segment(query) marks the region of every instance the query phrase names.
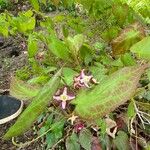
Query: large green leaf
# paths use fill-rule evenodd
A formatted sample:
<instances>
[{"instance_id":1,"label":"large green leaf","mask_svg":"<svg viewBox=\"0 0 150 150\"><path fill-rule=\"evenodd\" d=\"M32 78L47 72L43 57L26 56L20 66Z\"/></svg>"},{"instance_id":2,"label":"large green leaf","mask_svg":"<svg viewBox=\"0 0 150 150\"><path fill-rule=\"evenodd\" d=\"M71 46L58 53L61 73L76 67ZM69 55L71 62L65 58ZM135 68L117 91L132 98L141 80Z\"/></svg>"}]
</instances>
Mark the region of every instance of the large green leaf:
<instances>
[{"instance_id":1,"label":"large green leaf","mask_svg":"<svg viewBox=\"0 0 150 150\"><path fill-rule=\"evenodd\" d=\"M80 92L77 96L76 100L72 101L72 103L76 104L75 113L76 113L81 117L86 119L93 120L103 116L109 113L128 100L132 97L137 87L138 82L147 65L143 65L145 66L138 66L126 67L121 69L109 76L109 78L105 79L98 85L95 88L91 90L84 90Z\"/></svg>"},{"instance_id":2,"label":"large green leaf","mask_svg":"<svg viewBox=\"0 0 150 150\"><path fill-rule=\"evenodd\" d=\"M146 37L144 39L137 43L133 45L130 49L133 53L137 54L137 56L138 56L145 59L150 60L150 36Z\"/></svg>"},{"instance_id":3,"label":"large green leaf","mask_svg":"<svg viewBox=\"0 0 150 150\"><path fill-rule=\"evenodd\" d=\"M21 80L17 79L16 77L12 77L10 85L10 95L19 99L24 100L28 100L34 97L39 93L40 89L39 87L31 85L31 84L26 83Z\"/></svg>"},{"instance_id":4,"label":"large green leaf","mask_svg":"<svg viewBox=\"0 0 150 150\"><path fill-rule=\"evenodd\" d=\"M57 37L51 36L50 41L50 43L48 45L49 48L53 54L59 58L63 59L67 61L70 61L70 55L69 50L65 44L65 43L56 38Z\"/></svg>"},{"instance_id":5,"label":"large green leaf","mask_svg":"<svg viewBox=\"0 0 150 150\"><path fill-rule=\"evenodd\" d=\"M21 115L18 119L16 123L12 126L4 136L5 139L19 135L26 131L28 129L29 129L32 124L36 119L44 110L49 101L53 98L52 97L56 91L59 85L60 81L60 76L62 71L60 69L54 76L42 89L34 99L32 102Z\"/></svg>"}]
</instances>

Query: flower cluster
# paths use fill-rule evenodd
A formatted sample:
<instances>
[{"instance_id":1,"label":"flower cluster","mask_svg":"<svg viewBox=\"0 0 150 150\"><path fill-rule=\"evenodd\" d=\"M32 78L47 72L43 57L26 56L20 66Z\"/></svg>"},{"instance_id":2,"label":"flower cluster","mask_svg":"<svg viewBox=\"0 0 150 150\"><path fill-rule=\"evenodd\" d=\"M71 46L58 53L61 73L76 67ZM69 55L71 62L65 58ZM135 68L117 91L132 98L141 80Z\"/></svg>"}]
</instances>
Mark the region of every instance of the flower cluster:
<instances>
[{"instance_id":1,"label":"flower cluster","mask_svg":"<svg viewBox=\"0 0 150 150\"><path fill-rule=\"evenodd\" d=\"M93 75L86 75L85 73L85 69L82 69L79 75L75 77L74 78L74 85L73 85L75 89L79 89L83 87L91 88L90 87L89 83L90 84L91 83L96 84L99 82L95 81L97 80L93 78Z\"/></svg>"},{"instance_id":2,"label":"flower cluster","mask_svg":"<svg viewBox=\"0 0 150 150\"><path fill-rule=\"evenodd\" d=\"M99 83L95 80L97 79L94 79L92 75L86 75L85 73L85 69L83 69L78 76L74 77L74 83L73 85L74 89L79 89L83 87L90 88L90 84L92 83L95 84ZM59 89L53 97L53 99L54 99L61 102L61 105L62 109L65 109L67 104L67 100L68 101L75 99L75 95L68 90L67 87L62 88L64 89Z\"/></svg>"}]
</instances>

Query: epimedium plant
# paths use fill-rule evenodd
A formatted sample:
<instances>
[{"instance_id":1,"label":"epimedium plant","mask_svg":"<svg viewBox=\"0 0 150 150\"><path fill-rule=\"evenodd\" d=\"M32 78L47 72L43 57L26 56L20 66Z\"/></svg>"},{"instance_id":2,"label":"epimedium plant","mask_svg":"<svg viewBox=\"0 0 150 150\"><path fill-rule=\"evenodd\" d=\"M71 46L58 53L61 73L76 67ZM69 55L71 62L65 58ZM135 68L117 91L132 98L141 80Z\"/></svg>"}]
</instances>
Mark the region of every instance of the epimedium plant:
<instances>
[{"instance_id":1,"label":"epimedium plant","mask_svg":"<svg viewBox=\"0 0 150 150\"><path fill-rule=\"evenodd\" d=\"M12 78L10 90L10 94L18 99L29 100L29 105L23 112L16 122L8 131L4 137L6 139L20 135L29 129L36 120L38 124L38 137L24 144L18 144L13 141L17 146L23 147L32 143L40 138L45 141L46 139L46 148L54 149L65 140L65 146L68 150L73 149L80 149L81 146L84 149L90 150L94 141L94 133L97 132L96 140L101 142L104 148L108 147L108 144L101 139L105 139L108 143L108 135L114 138L113 142L118 149L122 149L122 145L118 145L118 141L127 143L129 146L128 135L124 132L119 130L118 124L114 120L114 116L113 111L128 100L132 100L128 108L128 119L130 127L128 128L131 135L135 135L132 123L136 116L140 117L140 122L144 127L149 123L148 116L148 109L141 111L136 107L140 104L136 98L136 93L139 89L138 84L143 80L141 77L149 67L149 62L150 58L149 54L150 40L148 35L147 35L139 28L135 25L129 29L124 29L117 38L112 41L113 55L109 54L106 50L104 43L97 43L93 46L84 34L77 34L70 36L67 28L62 27L63 38L59 39L55 30L55 21L47 17L43 17L43 20L39 22L41 30L34 30L36 20L33 12L31 10L21 13L16 17L6 14L2 14L2 20L6 25L6 31L0 30L1 33L5 36L18 33L24 34L27 38L28 55L29 63L31 70L27 70L27 75L30 71L30 76L26 79L23 78L21 72ZM109 131L113 129L113 134ZM19 79L25 79L23 81Z\"/></svg>"}]
</instances>

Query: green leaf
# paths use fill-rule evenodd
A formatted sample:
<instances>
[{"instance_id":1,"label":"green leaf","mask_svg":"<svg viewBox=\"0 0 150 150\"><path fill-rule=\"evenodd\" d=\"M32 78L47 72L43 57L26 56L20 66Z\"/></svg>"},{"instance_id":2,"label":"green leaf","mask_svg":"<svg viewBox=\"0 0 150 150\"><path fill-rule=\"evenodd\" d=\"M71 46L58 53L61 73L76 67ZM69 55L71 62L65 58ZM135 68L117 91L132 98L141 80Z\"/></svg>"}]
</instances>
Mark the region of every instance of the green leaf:
<instances>
[{"instance_id":1,"label":"green leaf","mask_svg":"<svg viewBox=\"0 0 150 150\"><path fill-rule=\"evenodd\" d=\"M52 97L55 93L59 85L60 81L60 77L62 70L59 70L54 76L41 90L33 100L32 102L25 110L18 119L16 123L12 126L4 136L5 140L6 139L17 136L23 133L30 128L30 127L40 114L43 112L50 100L52 100Z\"/></svg>"},{"instance_id":2,"label":"green leaf","mask_svg":"<svg viewBox=\"0 0 150 150\"><path fill-rule=\"evenodd\" d=\"M34 57L36 54L38 50L38 46L36 37L32 34L30 34L28 38L28 54L30 58Z\"/></svg>"},{"instance_id":3,"label":"green leaf","mask_svg":"<svg viewBox=\"0 0 150 150\"><path fill-rule=\"evenodd\" d=\"M130 149L128 136L125 132L121 131L119 131L115 139L113 139L114 144L117 148L117 150L129 150Z\"/></svg>"},{"instance_id":4,"label":"green leaf","mask_svg":"<svg viewBox=\"0 0 150 150\"><path fill-rule=\"evenodd\" d=\"M9 31L10 22L8 22L6 18L6 14L2 13L1 15L0 13L0 34L1 34L6 37L8 37Z\"/></svg>"},{"instance_id":5,"label":"green leaf","mask_svg":"<svg viewBox=\"0 0 150 150\"><path fill-rule=\"evenodd\" d=\"M50 133L49 131L47 135L46 133L47 148L47 149L51 148L54 144L56 144L58 140L62 137L63 133L62 134L63 130L65 121L64 119L60 119L59 117L59 121L57 121L50 126L51 130Z\"/></svg>"},{"instance_id":6,"label":"green leaf","mask_svg":"<svg viewBox=\"0 0 150 150\"><path fill-rule=\"evenodd\" d=\"M125 53L125 54L121 56L121 60L125 66L131 66L136 65L136 61L134 59L131 55L130 53Z\"/></svg>"},{"instance_id":7,"label":"green leaf","mask_svg":"<svg viewBox=\"0 0 150 150\"><path fill-rule=\"evenodd\" d=\"M29 100L36 96L39 92L40 90L40 88L36 86L26 83L20 80L15 77L12 77L10 85L10 95L17 98L21 100Z\"/></svg>"},{"instance_id":8,"label":"green leaf","mask_svg":"<svg viewBox=\"0 0 150 150\"><path fill-rule=\"evenodd\" d=\"M142 40L139 42L135 44L130 48L131 52L135 53L138 57L145 59L150 61L150 36L146 37Z\"/></svg>"},{"instance_id":9,"label":"green leaf","mask_svg":"<svg viewBox=\"0 0 150 150\"><path fill-rule=\"evenodd\" d=\"M67 137L66 141L65 145L66 143L66 149L69 150L79 150L80 148L79 140L76 133L73 132L71 136Z\"/></svg>"},{"instance_id":10,"label":"green leaf","mask_svg":"<svg viewBox=\"0 0 150 150\"><path fill-rule=\"evenodd\" d=\"M31 5L35 8L34 9L38 11L39 9L39 1L37 0L30 0Z\"/></svg>"},{"instance_id":11,"label":"green leaf","mask_svg":"<svg viewBox=\"0 0 150 150\"><path fill-rule=\"evenodd\" d=\"M91 90L82 90L77 96L75 101L72 101L73 104L76 104L75 111L80 117L90 120L93 120L98 118L104 116L114 110L119 106L128 100L132 97L137 87L140 78L144 71L147 67L147 65L143 65L145 66L139 66L125 67L119 70L112 74L106 79L104 79L101 83Z\"/></svg>"},{"instance_id":12,"label":"green leaf","mask_svg":"<svg viewBox=\"0 0 150 150\"><path fill-rule=\"evenodd\" d=\"M10 21L10 22L13 26L15 28L20 32L22 33L26 33L26 32L34 29L35 27L36 22L35 17L36 16L32 16L33 12L30 10L28 11L19 13L19 16L15 17L13 17Z\"/></svg>"},{"instance_id":13,"label":"green leaf","mask_svg":"<svg viewBox=\"0 0 150 150\"><path fill-rule=\"evenodd\" d=\"M29 10L23 13L23 15L27 17L32 17L33 13L31 10Z\"/></svg>"},{"instance_id":14,"label":"green leaf","mask_svg":"<svg viewBox=\"0 0 150 150\"><path fill-rule=\"evenodd\" d=\"M66 44L54 37L51 37L51 40L48 46L52 53L59 58L63 59L67 61L70 61L70 54L68 49L66 45L64 45Z\"/></svg>"},{"instance_id":15,"label":"green leaf","mask_svg":"<svg viewBox=\"0 0 150 150\"><path fill-rule=\"evenodd\" d=\"M101 131L100 129L100 134L104 136L106 133L107 125L105 119L98 119L97 121L96 119L96 124L100 127Z\"/></svg>"},{"instance_id":16,"label":"green leaf","mask_svg":"<svg viewBox=\"0 0 150 150\"><path fill-rule=\"evenodd\" d=\"M123 61L122 63L121 58L118 58L118 59L111 62L111 66L120 67L120 68L123 67Z\"/></svg>"},{"instance_id":17,"label":"green leaf","mask_svg":"<svg viewBox=\"0 0 150 150\"><path fill-rule=\"evenodd\" d=\"M67 67L63 68L63 74L65 82L68 86L71 86L73 83L73 79L77 74L78 76L78 73L72 69L70 68L65 68Z\"/></svg>"},{"instance_id":18,"label":"green leaf","mask_svg":"<svg viewBox=\"0 0 150 150\"><path fill-rule=\"evenodd\" d=\"M113 38L117 37L119 30L120 30L119 27L115 26L111 26L113 27L108 28L105 30L104 30L102 34L101 34L103 39L106 41L110 42Z\"/></svg>"},{"instance_id":19,"label":"green leaf","mask_svg":"<svg viewBox=\"0 0 150 150\"><path fill-rule=\"evenodd\" d=\"M87 64L92 61L93 55L93 51L90 47L90 46L85 44L83 45L82 45L79 51L80 51L80 57L85 63L86 64Z\"/></svg>"},{"instance_id":20,"label":"green leaf","mask_svg":"<svg viewBox=\"0 0 150 150\"><path fill-rule=\"evenodd\" d=\"M86 150L91 150L92 136L91 132L87 129L83 129L80 133L79 137L79 141L82 147Z\"/></svg>"},{"instance_id":21,"label":"green leaf","mask_svg":"<svg viewBox=\"0 0 150 150\"><path fill-rule=\"evenodd\" d=\"M92 74L97 81L99 82L103 80L106 76L107 70L104 65L103 65L100 63L94 63L96 64L90 67L89 66L89 70L93 73Z\"/></svg>"},{"instance_id":22,"label":"green leaf","mask_svg":"<svg viewBox=\"0 0 150 150\"><path fill-rule=\"evenodd\" d=\"M127 114L129 119L130 119L134 116L136 115L136 114L133 101L131 101L128 107Z\"/></svg>"},{"instance_id":23,"label":"green leaf","mask_svg":"<svg viewBox=\"0 0 150 150\"><path fill-rule=\"evenodd\" d=\"M42 84L48 81L49 77L50 76L46 76L42 75L41 76L35 77L29 80L28 79L28 83L33 84Z\"/></svg>"},{"instance_id":24,"label":"green leaf","mask_svg":"<svg viewBox=\"0 0 150 150\"><path fill-rule=\"evenodd\" d=\"M78 34L76 35L72 38L73 37L68 37L66 42L69 48L71 53L75 54L77 57L79 50L80 49L84 42L84 36L82 34Z\"/></svg>"}]
</instances>

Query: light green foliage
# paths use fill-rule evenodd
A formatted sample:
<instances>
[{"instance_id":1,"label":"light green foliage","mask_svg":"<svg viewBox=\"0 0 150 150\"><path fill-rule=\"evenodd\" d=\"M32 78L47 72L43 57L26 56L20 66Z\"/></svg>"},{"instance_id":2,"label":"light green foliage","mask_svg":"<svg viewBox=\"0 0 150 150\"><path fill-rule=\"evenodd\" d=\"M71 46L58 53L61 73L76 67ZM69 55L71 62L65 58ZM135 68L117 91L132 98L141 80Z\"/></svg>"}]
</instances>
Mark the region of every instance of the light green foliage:
<instances>
[{"instance_id":1,"label":"light green foliage","mask_svg":"<svg viewBox=\"0 0 150 150\"><path fill-rule=\"evenodd\" d=\"M39 5L39 1L37 0L29 0L31 4L35 10L39 11L40 6Z\"/></svg>"},{"instance_id":2,"label":"light green foliage","mask_svg":"<svg viewBox=\"0 0 150 150\"><path fill-rule=\"evenodd\" d=\"M110 75L108 79L105 79L105 82L103 82L91 90L84 90L78 94L76 100L72 102L76 105L75 112L81 117L85 119L93 120L103 116L114 110L116 108L132 97L137 87L138 82L143 72L144 72L145 66L138 67L133 66L135 67L126 67L119 70L111 75Z\"/></svg>"},{"instance_id":3,"label":"light green foliage","mask_svg":"<svg viewBox=\"0 0 150 150\"><path fill-rule=\"evenodd\" d=\"M150 14L149 16L150 12L150 1L148 0L122 0L120 1L126 2L129 6L130 7L143 18L143 20L149 24L150 24Z\"/></svg>"},{"instance_id":4,"label":"light green foliage","mask_svg":"<svg viewBox=\"0 0 150 150\"><path fill-rule=\"evenodd\" d=\"M33 79L28 80L28 83L33 84L42 84L46 83L49 79L50 77L46 75L41 75L39 76L31 78Z\"/></svg>"},{"instance_id":5,"label":"light green foliage","mask_svg":"<svg viewBox=\"0 0 150 150\"><path fill-rule=\"evenodd\" d=\"M5 135L4 138L7 139L11 137L13 137L21 134L26 131L26 130L30 128L30 127L37 118L44 110L48 103L52 98L52 97L56 91L59 85L60 81L61 70L59 70L50 81L46 84L45 85L33 100L32 102L21 115L18 119L16 123L11 127Z\"/></svg>"},{"instance_id":6,"label":"light green foliage","mask_svg":"<svg viewBox=\"0 0 150 150\"><path fill-rule=\"evenodd\" d=\"M71 54L72 53L74 54L72 55L78 56L79 50L83 44L85 39L83 35L81 34L77 34L79 35L75 35L72 39L72 37L68 37L67 39L67 43Z\"/></svg>"},{"instance_id":7,"label":"light green foliage","mask_svg":"<svg viewBox=\"0 0 150 150\"><path fill-rule=\"evenodd\" d=\"M146 37L142 40L139 42L135 44L130 48L131 52L135 53L138 57L145 59L150 60L150 36Z\"/></svg>"},{"instance_id":8,"label":"light green foliage","mask_svg":"<svg viewBox=\"0 0 150 150\"><path fill-rule=\"evenodd\" d=\"M38 94L40 90L40 88L34 85L28 84L20 80L15 77L13 77L11 78L10 89L10 95L19 99L24 100L29 100L36 96Z\"/></svg>"},{"instance_id":9,"label":"light green foliage","mask_svg":"<svg viewBox=\"0 0 150 150\"><path fill-rule=\"evenodd\" d=\"M72 69L70 68L64 67L63 70L63 75L65 83L69 86L71 86L73 83L73 79L77 74L78 76L78 73Z\"/></svg>"},{"instance_id":10,"label":"light green foliage","mask_svg":"<svg viewBox=\"0 0 150 150\"><path fill-rule=\"evenodd\" d=\"M74 59L76 64L79 64L80 58L83 58L82 56L83 56L83 55L81 55L81 57L80 57L80 54L82 54L83 51L86 51L86 53L84 53L84 57L86 57L86 53L89 51L88 50L85 46L84 47L82 47L83 44L85 40L85 37L82 34L77 34L77 35L75 35L74 37L69 37L66 39L66 44L68 46L70 53L73 59ZM85 47L86 48L86 50L83 50L83 48ZM81 48L82 48L82 49Z\"/></svg>"},{"instance_id":11,"label":"light green foliage","mask_svg":"<svg viewBox=\"0 0 150 150\"><path fill-rule=\"evenodd\" d=\"M15 35L17 31L18 32L26 34L32 30L34 30L35 26L35 18L32 11L30 10L29 10L25 12L20 12L17 17L14 16L8 13L4 13L0 15L0 33L5 36L7 37L10 34L14 35L14 33Z\"/></svg>"},{"instance_id":12,"label":"light green foliage","mask_svg":"<svg viewBox=\"0 0 150 150\"><path fill-rule=\"evenodd\" d=\"M100 63L99 64L98 62L93 65L94 66L89 67L89 69L92 73L92 74L94 77L96 79L100 82L101 81L106 77L108 76L106 74L108 70L105 68L105 66Z\"/></svg>"},{"instance_id":13,"label":"light green foliage","mask_svg":"<svg viewBox=\"0 0 150 150\"><path fill-rule=\"evenodd\" d=\"M38 50L38 41L35 35L34 34L30 34L28 38L28 53L29 57L32 57L30 58L34 57Z\"/></svg>"},{"instance_id":14,"label":"light green foliage","mask_svg":"<svg viewBox=\"0 0 150 150\"><path fill-rule=\"evenodd\" d=\"M70 61L70 55L69 50L64 42L59 40L58 38L52 35L50 37L48 46L50 51L57 57L63 59L67 61Z\"/></svg>"},{"instance_id":15,"label":"light green foliage","mask_svg":"<svg viewBox=\"0 0 150 150\"><path fill-rule=\"evenodd\" d=\"M131 53L125 53L125 54L121 56L121 60L125 66L131 66L136 65L136 61L135 60L132 56Z\"/></svg>"},{"instance_id":16,"label":"light green foliage","mask_svg":"<svg viewBox=\"0 0 150 150\"><path fill-rule=\"evenodd\" d=\"M6 37L7 37L9 33L9 29L8 29L10 25L11 24L7 21L6 17L7 19L7 15L5 13L1 13L3 14L0 14L0 34L1 34Z\"/></svg>"},{"instance_id":17,"label":"light green foliage","mask_svg":"<svg viewBox=\"0 0 150 150\"><path fill-rule=\"evenodd\" d=\"M66 149L69 150L79 150L80 148L79 140L77 134L73 132L71 135L72 136L69 136L66 140Z\"/></svg>"},{"instance_id":18,"label":"light green foliage","mask_svg":"<svg viewBox=\"0 0 150 150\"><path fill-rule=\"evenodd\" d=\"M11 24L12 24L14 29L15 27L19 32L23 33L27 33L25 32L30 31L34 29L35 27L35 22L36 24L35 20L35 16L34 18L33 13L31 10L29 10L25 12L20 12L18 17L13 17L12 20Z\"/></svg>"}]
</instances>

